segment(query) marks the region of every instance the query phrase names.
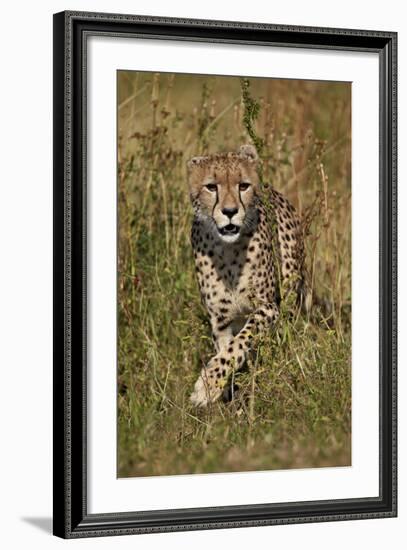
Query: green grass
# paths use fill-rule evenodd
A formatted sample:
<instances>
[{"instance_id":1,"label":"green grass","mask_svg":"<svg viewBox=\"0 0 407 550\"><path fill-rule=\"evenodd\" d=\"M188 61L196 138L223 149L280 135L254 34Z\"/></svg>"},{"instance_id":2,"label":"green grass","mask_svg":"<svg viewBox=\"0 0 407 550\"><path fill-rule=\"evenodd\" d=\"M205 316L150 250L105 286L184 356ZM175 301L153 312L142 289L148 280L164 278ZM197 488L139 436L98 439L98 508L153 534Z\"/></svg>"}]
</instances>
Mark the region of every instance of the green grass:
<instances>
[{"instance_id":1,"label":"green grass","mask_svg":"<svg viewBox=\"0 0 407 550\"><path fill-rule=\"evenodd\" d=\"M312 322L283 313L277 327L264 337L246 370L235 374L236 393L231 403L216 403L205 410L197 410L189 404L189 396L201 368L213 354L208 319L199 299L189 235L191 216L184 163L195 154L235 149L250 140L245 126L239 79L235 78L119 72L119 137L118 416L118 477L350 465L351 459L351 348L350 320L351 288L350 84L250 79L250 92L261 108L254 130L262 140L263 176L290 198L309 226L307 263L315 293L333 307L329 319L316 309Z\"/></svg>"}]
</instances>

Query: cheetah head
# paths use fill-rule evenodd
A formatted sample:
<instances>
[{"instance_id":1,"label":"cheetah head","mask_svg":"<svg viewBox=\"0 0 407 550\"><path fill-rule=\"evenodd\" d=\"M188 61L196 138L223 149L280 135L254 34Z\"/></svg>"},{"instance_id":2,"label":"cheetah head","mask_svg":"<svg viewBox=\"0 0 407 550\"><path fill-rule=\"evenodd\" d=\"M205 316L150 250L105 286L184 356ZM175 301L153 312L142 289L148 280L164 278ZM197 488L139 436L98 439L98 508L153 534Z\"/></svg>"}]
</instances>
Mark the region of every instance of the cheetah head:
<instances>
[{"instance_id":1,"label":"cheetah head","mask_svg":"<svg viewBox=\"0 0 407 550\"><path fill-rule=\"evenodd\" d=\"M187 164L190 195L196 216L211 229L216 236L224 242L229 243L237 242L241 235L252 230L256 222L257 212L255 206L255 199L259 183L257 169L258 158L255 148L250 145L242 145L238 152L230 152L192 158Z\"/></svg>"}]
</instances>

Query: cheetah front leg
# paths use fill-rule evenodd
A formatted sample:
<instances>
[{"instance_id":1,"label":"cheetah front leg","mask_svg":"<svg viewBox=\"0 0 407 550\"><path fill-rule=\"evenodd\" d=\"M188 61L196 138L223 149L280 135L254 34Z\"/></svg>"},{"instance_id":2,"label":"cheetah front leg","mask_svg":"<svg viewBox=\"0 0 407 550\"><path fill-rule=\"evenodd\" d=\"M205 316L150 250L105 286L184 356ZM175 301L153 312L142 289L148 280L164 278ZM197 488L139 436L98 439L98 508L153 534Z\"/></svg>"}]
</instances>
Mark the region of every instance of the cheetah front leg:
<instances>
[{"instance_id":1,"label":"cheetah front leg","mask_svg":"<svg viewBox=\"0 0 407 550\"><path fill-rule=\"evenodd\" d=\"M232 322L226 325L220 325L216 320L210 324L212 324L212 331L216 352L218 353L227 348L230 344L233 339Z\"/></svg>"},{"instance_id":2,"label":"cheetah front leg","mask_svg":"<svg viewBox=\"0 0 407 550\"><path fill-rule=\"evenodd\" d=\"M222 393L224 387L217 384L219 377L217 375L218 371L213 363L217 357L228 350L233 342L232 320L226 321L222 319L222 324L219 323L216 316L211 317L212 336L217 354L208 364L205 368L203 368L200 375L195 384L193 393L191 395L190 399L193 405L202 406L207 405L209 396L211 401L216 401ZM213 371L207 370L214 366ZM212 379L215 372L215 380Z\"/></svg>"},{"instance_id":3,"label":"cheetah front leg","mask_svg":"<svg viewBox=\"0 0 407 550\"><path fill-rule=\"evenodd\" d=\"M279 312L276 303L267 303L260 306L254 313L250 315L241 331L229 340L228 345L222 349L209 361L208 365L204 368L195 384L194 391L191 396L190 400L196 406L206 406L210 403L217 401L220 397L225 387L232 372L240 369L247 358L253 336L276 322Z\"/></svg>"}]
</instances>

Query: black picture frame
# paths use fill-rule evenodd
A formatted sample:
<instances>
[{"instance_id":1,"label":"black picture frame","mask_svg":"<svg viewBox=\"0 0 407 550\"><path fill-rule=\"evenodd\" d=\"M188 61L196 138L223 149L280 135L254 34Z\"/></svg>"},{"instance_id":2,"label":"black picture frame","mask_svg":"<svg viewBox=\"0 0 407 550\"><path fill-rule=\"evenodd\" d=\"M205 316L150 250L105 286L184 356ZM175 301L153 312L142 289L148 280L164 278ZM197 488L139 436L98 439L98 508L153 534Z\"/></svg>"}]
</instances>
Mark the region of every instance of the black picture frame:
<instances>
[{"instance_id":1,"label":"black picture frame","mask_svg":"<svg viewBox=\"0 0 407 550\"><path fill-rule=\"evenodd\" d=\"M296 523L393 517L397 514L396 346L397 258L396 197L397 83L397 34L392 32L306 27L77 12L64 12L54 14L54 353L54 535L67 538ZM378 297L380 313L380 346L379 353L380 375L380 495L376 498L357 498L338 500L219 507L121 513L91 514L87 513L87 470L86 455L87 441L86 300L87 294L86 249L86 39L100 33L110 36L139 36L167 40L218 42L335 50L374 52L379 55L380 107L378 115L380 119L379 172L380 176L380 293Z\"/></svg>"}]
</instances>

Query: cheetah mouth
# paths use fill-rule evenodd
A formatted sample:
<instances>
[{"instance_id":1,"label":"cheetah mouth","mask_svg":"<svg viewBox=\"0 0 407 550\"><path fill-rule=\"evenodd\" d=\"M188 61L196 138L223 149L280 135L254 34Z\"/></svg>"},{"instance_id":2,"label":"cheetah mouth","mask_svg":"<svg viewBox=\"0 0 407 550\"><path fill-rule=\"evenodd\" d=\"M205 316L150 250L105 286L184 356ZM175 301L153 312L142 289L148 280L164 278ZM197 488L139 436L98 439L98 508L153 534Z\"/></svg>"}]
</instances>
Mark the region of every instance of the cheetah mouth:
<instances>
[{"instance_id":1,"label":"cheetah mouth","mask_svg":"<svg viewBox=\"0 0 407 550\"><path fill-rule=\"evenodd\" d=\"M218 228L219 233L223 236L231 236L238 235L240 231L240 227L236 225L232 224L229 224L221 228Z\"/></svg>"}]
</instances>

